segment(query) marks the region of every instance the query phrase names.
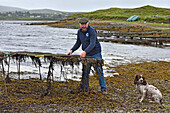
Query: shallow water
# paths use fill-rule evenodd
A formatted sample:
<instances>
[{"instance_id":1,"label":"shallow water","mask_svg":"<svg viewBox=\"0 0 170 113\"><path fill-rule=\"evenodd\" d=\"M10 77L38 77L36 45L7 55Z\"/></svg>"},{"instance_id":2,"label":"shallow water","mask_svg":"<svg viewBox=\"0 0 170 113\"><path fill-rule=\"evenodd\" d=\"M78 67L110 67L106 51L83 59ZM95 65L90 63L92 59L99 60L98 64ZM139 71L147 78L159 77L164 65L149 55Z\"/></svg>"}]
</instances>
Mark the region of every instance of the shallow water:
<instances>
[{"instance_id":1,"label":"shallow water","mask_svg":"<svg viewBox=\"0 0 170 113\"><path fill-rule=\"evenodd\" d=\"M19 51L38 52L45 52L57 54L67 54L74 44L76 40L76 37L77 29L56 28L45 26L33 25L29 26L24 24L27 23L38 22L36 21L0 21L0 52L15 52ZM109 66L114 67L123 63L127 63L145 61L166 61L170 62L170 48L160 48L145 46L131 45L111 43L109 42L101 42L103 59L104 59L105 63L106 64L111 65ZM21 71L25 71L38 73L38 69L37 69L32 65L30 60L28 60L28 62L22 64L21 69ZM76 67L76 72L75 71L73 75L68 73L68 78L76 79L78 79L74 77L77 72L76 76L80 77L81 73L81 69L77 68ZM43 75L46 76L48 69L47 71L48 64L44 64L42 70ZM10 70L12 72L16 72L16 67L15 63L12 63ZM55 73L58 73L55 75L60 75L59 73L60 67L56 65ZM80 47L75 53L72 53L75 55L79 55L82 51ZM104 67L105 75L109 75L109 73L106 73L106 67ZM30 74L22 76L24 78L28 78ZM66 66L66 70L71 73L71 72ZM63 81L63 76L62 78L58 78Z\"/></svg>"}]
</instances>

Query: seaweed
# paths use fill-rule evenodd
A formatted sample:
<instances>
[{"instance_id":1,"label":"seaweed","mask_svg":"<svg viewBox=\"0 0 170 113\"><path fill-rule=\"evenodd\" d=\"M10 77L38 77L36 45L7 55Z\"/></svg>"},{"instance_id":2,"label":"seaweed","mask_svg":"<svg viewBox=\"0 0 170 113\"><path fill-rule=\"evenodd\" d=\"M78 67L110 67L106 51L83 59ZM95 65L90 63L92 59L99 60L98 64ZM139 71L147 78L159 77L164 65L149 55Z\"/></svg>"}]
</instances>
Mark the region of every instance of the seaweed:
<instances>
[{"instance_id":1,"label":"seaweed","mask_svg":"<svg viewBox=\"0 0 170 113\"><path fill-rule=\"evenodd\" d=\"M106 87L107 87L108 95L103 95L99 90L98 80L93 76L89 76L89 80L90 90L89 92L80 92L76 87L80 85L81 81L68 80L68 82L58 81L50 82L52 83L48 94L42 98L39 98L43 91L45 92L47 87L47 83L45 79L41 81L35 78L29 79L22 79L20 80L16 79L12 79L12 82L7 85L8 90L7 90L9 101L6 97L4 88L6 87L0 78L0 112L44 112L48 113L57 112L65 112L69 113L76 112L128 112L156 112L169 113L170 110L168 106L169 104L169 99L170 95L169 91L170 87L169 83L170 77L170 62L158 62L144 62L136 64L137 63L123 64L115 67L116 72L118 72L120 76L109 77L105 77ZM140 73L147 77L148 83L156 86L160 90L163 95L163 106L159 104L153 103L148 100L144 101L142 105L138 103L138 99L140 96L136 91L135 84L134 86L133 82L135 75Z\"/></svg>"},{"instance_id":2,"label":"seaweed","mask_svg":"<svg viewBox=\"0 0 170 113\"><path fill-rule=\"evenodd\" d=\"M95 67L94 68L94 72L93 70L94 75L98 75L98 73L102 74L101 71L103 64L103 59L96 59L88 57L82 58L81 58L77 55L71 55L71 56L59 54L42 53L38 52L12 52L10 53L0 53L0 62L2 65L2 72L5 74L3 63L4 61L8 66L8 72L7 77L4 75L8 81L9 83L10 81L9 73L10 63L10 58L11 58L16 61L17 68L18 74L18 79L20 79L20 72L21 62L26 62L26 61L29 57L32 61L32 64L35 65L36 68L39 67L39 70L40 80L42 80L41 71L40 66L41 68L42 64L40 58L41 57L45 59L43 60L47 63L50 62L49 68L47 76L47 83L45 91L43 91L40 97L44 97L44 96L48 95L51 87L51 82L53 79L54 64L59 65L60 65L61 69L60 73L62 74L59 76L63 76L67 81L67 76L65 72L63 71L64 67L69 65L72 67L72 71L74 69L74 65L75 65L79 66L80 64L81 63L83 67L82 70L82 82L86 81L89 86L89 81L87 81L84 77L84 73L89 72L89 66ZM9 60L6 59L9 58ZM83 89L85 88L83 87L82 87ZM6 84L6 81L5 82Z\"/></svg>"}]
</instances>

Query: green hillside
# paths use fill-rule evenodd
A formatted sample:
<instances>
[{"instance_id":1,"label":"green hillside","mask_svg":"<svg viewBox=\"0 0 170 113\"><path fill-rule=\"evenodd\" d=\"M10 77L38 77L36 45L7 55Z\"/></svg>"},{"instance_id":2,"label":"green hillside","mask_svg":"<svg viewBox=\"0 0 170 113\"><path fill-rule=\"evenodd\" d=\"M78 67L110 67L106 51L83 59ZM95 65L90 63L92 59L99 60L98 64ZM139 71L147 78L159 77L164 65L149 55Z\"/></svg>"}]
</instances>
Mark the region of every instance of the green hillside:
<instances>
[{"instance_id":1,"label":"green hillside","mask_svg":"<svg viewBox=\"0 0 170 113\"><path fill-rule=\"evenodd\" d=\"M93 12L85 13L80 13L69 16L71 18L79 18L86 17L93 20L94 19L102 20L117 21L126 21L129 17L133 15L137 15L140 16L139 20L137 21L157 22L155 23L170 23L170 9L166 8L159 8L151 6L145 6L143 7L131 9L116 8L112 8L104 10L98 10Z\"/></svg>"}]
</instances>

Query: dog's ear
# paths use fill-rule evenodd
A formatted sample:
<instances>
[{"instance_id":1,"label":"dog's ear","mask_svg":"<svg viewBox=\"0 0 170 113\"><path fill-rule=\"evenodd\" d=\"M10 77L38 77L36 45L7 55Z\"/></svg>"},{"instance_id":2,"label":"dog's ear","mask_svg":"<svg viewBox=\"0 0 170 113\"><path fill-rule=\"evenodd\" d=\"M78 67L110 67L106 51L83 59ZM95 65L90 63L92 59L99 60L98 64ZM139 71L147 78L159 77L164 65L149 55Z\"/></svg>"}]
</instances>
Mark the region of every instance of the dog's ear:
<instances>
[{"instance_id":1,"label":"dog's ear","mask_svg":"<svg viewBox=\"0 0 170 113\"><path fill-rule=\"evenodd\" d=\"M137 84L138 76L137 74L134 80L134 84Z\"/></svg>"},{"instance_id":2,"label":"dog's ear","mask_svg":"<svg viewBox=\"0 0 170 113\"><path fill-rule=\"evenodd\" d=\"M143 83L141 84L146 85L147 85L147 83L145 79L145 77L143 77Z\"/></svg>"}]
</instances>

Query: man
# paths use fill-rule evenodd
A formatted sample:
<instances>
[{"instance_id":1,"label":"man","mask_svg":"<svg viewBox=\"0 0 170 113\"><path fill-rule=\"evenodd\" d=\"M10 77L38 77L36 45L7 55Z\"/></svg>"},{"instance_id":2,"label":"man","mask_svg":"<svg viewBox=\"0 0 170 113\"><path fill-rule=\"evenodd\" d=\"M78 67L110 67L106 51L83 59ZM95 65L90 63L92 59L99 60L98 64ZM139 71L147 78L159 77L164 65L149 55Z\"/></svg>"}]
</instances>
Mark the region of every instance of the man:
<instances>
[{"instance_id":1,"label":"man","mask_svg":"<svg viewBox=\"0 0 170 113\"><path fill-rule=\"evenodd\" d=\"M82 58L87 56L92 58L101 59L102 59L101 50L101 46L97 38L97 34L95 30L95 29L90 26L89 27L88 20L89 19L83 18L79 20L80 29L78 31L77 36L77 40L74 46L73 47L67 55L70 55L79 48L82 43L82 49L83 51L80 56ZM101 90L103 94L107 94L107 88L105 86L105 81L103 71L101 67L100 71L101 69L102 74L101 74L98 69L99 81L99 83L101 87ZM83 68L85 69L84 74L85 80L87 80L88 82L90 70L91 70L91 65L88 71L86 70L88 69ZM88 88L87 82L83 81L83 87Z\"/></svg>"}]
</instances>

